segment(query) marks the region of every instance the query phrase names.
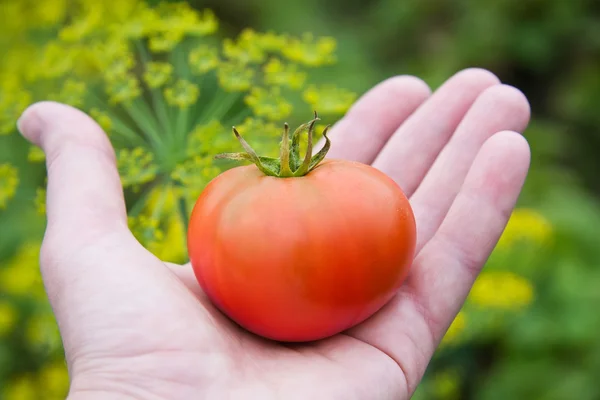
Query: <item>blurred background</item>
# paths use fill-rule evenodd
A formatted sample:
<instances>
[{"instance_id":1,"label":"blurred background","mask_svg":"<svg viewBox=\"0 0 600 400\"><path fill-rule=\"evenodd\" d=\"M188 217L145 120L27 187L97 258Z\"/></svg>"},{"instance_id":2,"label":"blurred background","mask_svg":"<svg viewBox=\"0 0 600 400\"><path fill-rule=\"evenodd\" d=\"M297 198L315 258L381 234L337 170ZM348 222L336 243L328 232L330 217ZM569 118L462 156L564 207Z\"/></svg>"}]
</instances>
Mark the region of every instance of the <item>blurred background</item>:
<instances>
[{"instance_id":1,"label":"blurred background","mask_svg":"<svg viewBox=\"0 0 600 400\"><path fill-rule=\"evenodd\" d=\"M14 132L15 119L30 101L49 98L64 101L86 110L107 130L117 150L134 233L155 254L174 261L186 261L180 218L176 199L195 198L209 178L228 166L211 164L210 157L198 157L235 146L226 127L231 120L267 133L250 138L256 142L278 135L281 117L304 122L312 105L324 110L329 123L342 115L355 98L380 81L396 74L417 74L434 89L461 68L482 67L523 91L532 105L532 122L524 133L532 148L532 167L518 206L501 240L429 368L414 399L504 399L600 399L597 379L600 374L600 177L600 112L600 2L592 0L238 0L189 1L190 8L173 9L155 2L126 1L0 0L0 235L0 399L63 399L68 385L60 341L38 272L39 245L44 229L44 157ZM138 145L134 136L153 131L144 116L160 114L155 123L181 131L189 141L170 142L182 148L194 145L195 155L157 153L151 134ZM185 110L208 92L221 99L207 107L218 120L203 119L195 126ZM118 45L88 55L82 49L107 38L137 46L132 55ZM288 96L286 90L295 91L288 107L273 106L265 94ZM189 78L160 92L158 104L152 96L168 77ZM266 64L268 50L281 55L284 65L277 62ZM170 180L158 192L154 183L166 175ZM149 57L160 62L147 76ZM206 44L192 57L197 45L188 37ZM305 68L311 85L295 68ZM266 33L258 37L246 28ZM177 61L182 53L188 67ZM285 39L283 33L300 39Z\"/></svg>"}]
</instances>

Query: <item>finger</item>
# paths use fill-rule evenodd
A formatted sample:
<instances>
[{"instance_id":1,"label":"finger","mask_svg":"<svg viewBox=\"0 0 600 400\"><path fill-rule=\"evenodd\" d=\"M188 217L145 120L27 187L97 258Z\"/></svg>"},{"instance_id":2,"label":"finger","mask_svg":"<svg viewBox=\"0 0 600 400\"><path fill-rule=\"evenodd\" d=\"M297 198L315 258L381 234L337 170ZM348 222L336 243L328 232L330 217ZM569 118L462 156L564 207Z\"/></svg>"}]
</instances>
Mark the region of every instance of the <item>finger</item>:
<instances>
[{"instance_id":1,"label":"finger","mask_svg":"<svg viewBox=\"0 0 600 400\"><path fill-rule=\"evenodd\" d=\"M518 197L528 169L530 156L528 144L522 136L513 132L501 132L488 139L478 154L459 193L437 233L416 258L411 276L395 298L373 317L349 332L353 336L379 348L396 361L406 374L410 390L414 390L441 338L463 303L477 274L491 252L505 226Z\"/></svg>"},{"instance_id":2,"label":"finger","mask_svg":"<svg viewBox=\"0 0 600 400\"><path fill-rule=\"evenodd\" d=\"M48 229L62 235L67 245L78 238L88 240L86 236L108 231L116 227L126 229L126 213L121 184L115 161L115 155L109 140L99 126L83 112L69 106L52 102L41 102L33 105L24 111L18 123L19 129L25 138L42 148L45 154L48 174L47 195L47 207Z\"/></svg>"},{"instance_id":3,"label":"finger","mask_svg":"<svg viewBox=\"0 0 600 400\"><path fill-rule=\"evenodd\" d=\"M499 84L498 78L491 73L481 69L466 69L456 74L443 84L395 133L386 144L372 164L395 180L409 197L413 193L469 109L481 93L491 86Z\"/></svg>"},{"instance_id":4,"label":"finger","mask_svg":"<svg viewBox=\"0 0 600 400\"><path fill-rule=\"evenodd\" d=\"M42 148L45 154L48 174L47 193L47 227L41 251L41 270L50 297L71 289L77 276L90 273L81 271L74 263L65 262L81 249L92 244L104 243L103 238L110 236L113 243L118 242L121 246L131 241L127 225L125 205L113 150L106 136L97 124L82 112L69 106L52 102L41 102L30 106L22 115L18 123L19 130L25 138Z\"/></svg>"},{"instance_id":5,"label":"finger","mask_svg":"<svg viewBox=\"0 0 600 400\"><path fill-rule=\"evenodd\" d=\"M519 132L523 132L529 122L530 110L526 97L516 88L505 85L496 85L487 89L481 94L467 114L448 143L442 151L410 200L417 220L418 234L417 253L422 247L433 235L441 223L461 187L471 165L483 143L496 132L508 130Z\"/></svg>"},{"instance_id":6,"label":"finger","mask_svg":"<svg viewBox=\"0 0 600 400\"><path fill-rule=\"evenodd\" d=\"M416 77L408 76L397 76L386 80L377 85L362 96L340 121L331 130L330 136L332 143L328 158L346 159L370 164L392 134L420 105L430 95L430 90L426 83Z\"/></svg>"}]
</instances>

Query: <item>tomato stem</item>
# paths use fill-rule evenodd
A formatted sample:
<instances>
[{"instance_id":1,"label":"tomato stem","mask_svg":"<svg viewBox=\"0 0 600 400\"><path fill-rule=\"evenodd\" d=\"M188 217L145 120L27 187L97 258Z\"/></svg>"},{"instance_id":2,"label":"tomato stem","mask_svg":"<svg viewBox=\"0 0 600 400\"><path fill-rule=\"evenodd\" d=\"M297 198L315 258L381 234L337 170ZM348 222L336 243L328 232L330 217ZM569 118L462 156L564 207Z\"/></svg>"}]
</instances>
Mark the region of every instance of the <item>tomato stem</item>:
<instances>
[{"instance_id":1,"label":"tomato stem","mask_svg":"<svg viewBox=\"0 0 600 400\"><path fill-rule=\"evenodd\" d=\"M225 153L216 155L215 158L242 161L249 161L255 164L265 175L277 177L300 177L305 175L312 171L325 157L330 148L331 143L327 135L329 125L326 126L323 132L325 143L323 147L317 154L313 155L313 137L315 123L320 119L315 110L314 117L311 121L301 125L290 135L289 125L285 123L282 137L280 145L280 152L279 159L259 156L254 150L242 137L235 127L233 127L233 132L245 151L241 153ZM301 162L299 145L301 135L306 129L308 132L307 147L305 155Z\"/></svg>"},{"instance_id":2,"label":"tomato stem","mask_svg":"<svg viewBox=\"0 0 600 400\"><path fill-rule=\"evenodd\" d=\"M290 145L289 130L289 126L286 122L284 125L284 131L281 143L280 150L280 168L279 177L289 177L294 175L290 167Z\"/></svg>"}]
</instances>

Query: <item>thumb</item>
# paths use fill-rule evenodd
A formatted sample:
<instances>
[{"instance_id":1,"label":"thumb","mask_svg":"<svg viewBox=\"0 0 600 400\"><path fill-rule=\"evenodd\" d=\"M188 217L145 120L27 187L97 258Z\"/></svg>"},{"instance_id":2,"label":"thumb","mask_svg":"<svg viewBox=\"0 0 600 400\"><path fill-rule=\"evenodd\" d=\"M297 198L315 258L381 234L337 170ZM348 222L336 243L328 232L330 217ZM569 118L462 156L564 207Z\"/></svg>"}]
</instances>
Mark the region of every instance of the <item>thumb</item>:
<instances>
[{"instance_id":1,"label":"thumb","mask_svg":"<svg viewBox=\"0 0 600 400\"><path fill-rule=\"evenodd\" d=\"M41 251L41 270L50 300L71 289L79 274L90 273L68 261L83 250L102 242L108 237L121 237L123 242L128 243L127 217L122 187L116 165L114 151L106 135L96 123L83 112L69 106L52 102L41 102L32 105L24 111L17 124L22 135L31 142L41 147L45 153L48 177L47 192L47 227Z\"/></svg>"},{"instance_id":2,"label":"thumb","mask_svg":"<svg viewBox=\"0 0 600 400\"><path fill-rule=\"evenodd\" d=\"M116 166L114 151L107 137L98 125L84 113L67 105L50 102L40 102L26 109L18 122L18 127L24 137L42 148L45 154L48 174L47 197L47 226L40 257L40 266L47 293L58 323L69 364L73 367L78 359L85 363L86 352L108 355L122 338L114 332L130 325L135 318L144 318L143 310L155 310L165 296L180 289L171 284L175 279L162 263L144 249L129 231L122 187Z\"/></svg>"},{"instance_id":3,"label":"thumb","mask_svg":"<svg viewBox=\"0 0 600 400\"><path fill-rule=\"evenodd\" d=\"M59 231L64 237L73 234L96 234L115 229L126 227L126 214L120 178L116 166L114 151L107 137L99 126L83 112L66 105L52 102L41 102L32 105L24 111L17 124L22 135L31 142L42 148L45 154L48 174L47 199L48 229Z\"/></svg>"}]
</instances>

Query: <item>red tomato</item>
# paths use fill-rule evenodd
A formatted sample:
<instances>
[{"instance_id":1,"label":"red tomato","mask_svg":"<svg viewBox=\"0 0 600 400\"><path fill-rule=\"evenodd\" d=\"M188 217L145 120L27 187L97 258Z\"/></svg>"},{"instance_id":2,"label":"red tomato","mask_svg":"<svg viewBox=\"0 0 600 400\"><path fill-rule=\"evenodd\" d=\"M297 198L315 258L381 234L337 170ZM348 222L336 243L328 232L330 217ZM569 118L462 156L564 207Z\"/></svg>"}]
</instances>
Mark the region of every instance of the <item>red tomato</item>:
<instances>
[{"instance_id":1,"label":"red tomato","mask_svg":"<svg viewBox=\"0 0 600 400\"><path fill-rule=\"evenodd\" d=\"M189 255L197 280L207 295L221 311L247 330L264 337L280 341L311 341L337 334L367 319L391 299L404 281L414 256L416 241L416 228L413 213L407 198L395 182L377 169L361 163L337 160L325 160L304 176L284 178L266 175L254 165L233 168L221 174L207 185L194 207L189 224L188 239Z\"/></svg>"}]
</instances>

